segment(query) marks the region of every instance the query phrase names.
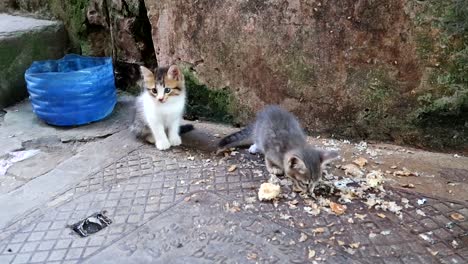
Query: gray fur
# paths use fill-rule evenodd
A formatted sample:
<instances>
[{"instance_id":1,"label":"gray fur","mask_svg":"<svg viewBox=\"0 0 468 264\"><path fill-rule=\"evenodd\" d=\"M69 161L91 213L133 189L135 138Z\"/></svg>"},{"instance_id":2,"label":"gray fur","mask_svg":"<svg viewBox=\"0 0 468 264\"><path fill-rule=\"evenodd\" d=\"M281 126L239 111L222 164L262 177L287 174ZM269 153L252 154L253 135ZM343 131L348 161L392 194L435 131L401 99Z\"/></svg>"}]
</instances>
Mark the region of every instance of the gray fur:
<instances>
[{"instance_id":1,"label":"gray fur","mask_svg":"<svg viewBox=\"0 0 468 264\"><path fill-rule=\"evenodd\" d=\"M259 151L265 155L267 167L270 173L279 174L284 174L292 178L295 184L296 188L303 190L312 192L316 184L322 178L322 164L327 161L337 157L338 153L334 152L317 150L308 144L306 140L306 135L296 117L291 113L277 106L268 106L258 114L255 122L246 129L228 136L220 141L230 146L236 145L235 139L240 140L251 139ZM297 164L291 161L297 161ZM304 165L300 169L300 165Z\"/></svg>"},{"instance_id":2,"label":"gray fur","mask_svg":"<svg viewBox=\"0 0 468 264\"><path fill-rule=\"evenodd\" d=\"M136 99L135 104L135 109L134 118L131 126L130 127L130 131L138 138L144 140L150 135L151 135L151 132L145 120L143 106L142 102Z\"/></svg>"}]
</instances>

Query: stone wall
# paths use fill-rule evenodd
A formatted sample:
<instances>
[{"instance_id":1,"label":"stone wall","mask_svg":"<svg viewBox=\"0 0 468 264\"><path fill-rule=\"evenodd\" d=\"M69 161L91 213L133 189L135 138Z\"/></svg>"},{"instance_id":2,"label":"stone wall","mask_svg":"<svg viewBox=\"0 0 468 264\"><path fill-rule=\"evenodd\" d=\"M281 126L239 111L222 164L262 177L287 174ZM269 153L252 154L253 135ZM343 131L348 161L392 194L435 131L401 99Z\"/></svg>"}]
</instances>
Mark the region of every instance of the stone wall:
<instances>
[{"instance_id":1,"label":"stone wall","mask_svg":"<svg viewBox=\"0 0 468 264\"><path fill-rule=\"evenodd\" d=\"M391 140L409 144L439 148L467 148L468 110L468 79L466 74L468 21L461 10L468 11L468 4L461 0L450 1L378 0L311 1L305 0L242 0L236 1L146 0L158 62L164 64L175 62L185 62L203 83L213 89L228 87L236 99L236 105L232 111L238 121L244 123L266 104L279 104L297 114L309 132L368 139Z\"/></svg>"},{"instance_id":2,"label":"stone wall","mask_svg":"<svg viewBox=\"0 0 468 264\"><path fill-rule=\"evenodd\" d=\"M310 133L365 139L385 140L442 150L447 149L468 150L468 17L468 2L464 0L441 1L437 0L344 0L338 1L320 0L200 0L196 1L186 0L9 0L24 10L35 9L42 13L44 2L51 13L64 21L73 43L85 54L100 56L114 56L116 64L118 87L125 89L133 85L138 77L135 64L151 66L175 62L186 65L186 73L192 85L190 104L203 100L204 106L188 107L204 114L211 108L221 111L228 116L225 120L244 125L266 104L280 104L298 115ZM206 101L213 101L213 105L207 105Z\"/></svg>"}]
</instances>

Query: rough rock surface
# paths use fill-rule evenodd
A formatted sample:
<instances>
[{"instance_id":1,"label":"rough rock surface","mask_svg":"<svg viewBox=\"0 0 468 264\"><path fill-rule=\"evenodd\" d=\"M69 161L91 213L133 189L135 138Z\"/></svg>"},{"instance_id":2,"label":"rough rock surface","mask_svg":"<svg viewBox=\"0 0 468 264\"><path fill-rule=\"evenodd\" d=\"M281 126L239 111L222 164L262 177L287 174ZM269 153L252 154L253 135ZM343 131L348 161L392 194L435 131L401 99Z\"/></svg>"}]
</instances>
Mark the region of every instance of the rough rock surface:
<instances>
[{"instance_id":1,"label":"rough rock surface","mask_svg":"<svg viewBox=\"0 0 468 264\"><path fill-rule=\"evenodd\" d=\"M34 60L57 59L63 56L68 47L68 41L65 29L62 23L58 21L41 20L4 14L0 14L0 25L2 25L0 32L0 108L13 103L26 97L27 91L24 77L24 73Z\"/></svg>"},{"instance_id":2,"label":"rough rock surface","mask_svg":"<svg viewBox=\"0 0 468 264\"><path fill-rule=\"evenodd\" d=\"M202 81L212 88L229 87L237 99L236 116L245 121L266 104L280 104L297 114L310 131L367 138L395 140L406 143L439 147L449 146L467 149L466 141L459 141L460 137L466 136L467 113L468 83L462 78L453 82L441 82L441 76L454 76L447 72L454 64L458 75L462 72L456 62L442 58L451 52L433 50L443 44L442 35L461 36L436 23L451 18L463 28L468 29L468 23L464 24L463 17L455 15L457 8L465 8L463 2L441 4L434 1L383 0L305 1L298 0L252 1L230 1L146 0L158 62L164 64L179 61L188 63ZM453 47L451 43L445 43L446 47Z\"/></svg>"}]
</instances>

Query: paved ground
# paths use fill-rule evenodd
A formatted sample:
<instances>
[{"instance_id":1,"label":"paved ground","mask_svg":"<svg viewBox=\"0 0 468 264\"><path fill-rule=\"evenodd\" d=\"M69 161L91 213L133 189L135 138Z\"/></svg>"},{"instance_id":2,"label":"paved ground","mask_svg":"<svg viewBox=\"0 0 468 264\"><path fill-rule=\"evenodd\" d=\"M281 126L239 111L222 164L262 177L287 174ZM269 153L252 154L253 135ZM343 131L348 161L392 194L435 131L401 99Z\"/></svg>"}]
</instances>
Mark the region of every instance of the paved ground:
<instances>
[{"instance_id":1,"label":"paved ground","mask_svg":"<svg viewBox=\"0 0 468 264\"><path fill-rule=\"evenodd\" d=\"M163 152L134 140L128 132L130 98L122 97L115 113L105 121L80 128L60 129L45 126L31 114L27 102L8 109L6 115L0 114L0 159L6 159L11 151L40 149L38 155L12 165L0 179L0 263L306 263L468 263L468 196L465 191L468 186L468 158L445 154L425 152L391 145L355 143L328 139L309 139L319 147L339 149L343 159L334 162L327 170L327 179L333 183L341 182L357 191L368 183L366 175L379 172L386 181L375 188L366 189L363 195L348 196L324 193L318 201L292 192L288 181L281 179L282 197L274 202L259 202L257 198L258 186L270 179L264 168L261 156L248 154L244 149L216 156L213 147L219 138L234 129L213 124L195 123L197 130L184 136L184 146ZM86 238L79 237L68 226L98 212L103 212L113 221L110 226ZM364 176L344 175L351 173L350 164L357 158L364 158L368 163L358 168ZM333 202L347 205L343 212L332 209ZM382 203L368 208L373 199Z\"/></svg>"}]
</instances>

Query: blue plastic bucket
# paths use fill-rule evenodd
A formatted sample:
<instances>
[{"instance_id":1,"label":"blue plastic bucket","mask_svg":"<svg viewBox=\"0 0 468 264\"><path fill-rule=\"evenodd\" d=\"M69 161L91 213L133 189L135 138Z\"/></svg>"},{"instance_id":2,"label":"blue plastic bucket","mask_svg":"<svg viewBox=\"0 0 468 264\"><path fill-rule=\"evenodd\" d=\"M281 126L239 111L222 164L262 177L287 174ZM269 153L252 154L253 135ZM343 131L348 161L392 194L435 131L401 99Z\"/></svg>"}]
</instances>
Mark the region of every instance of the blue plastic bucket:
<instances>
[{"instance_id":1,"label":"blue plastic bucket","mask_svg":"<svg viewBox=\"0 0 468 264\"><path fill-rule=\"evenodd\" d=\"M117 97L114 78L112 59L108 57L99 58L82 56L74 54L70 54L58 60L35 61L25 72L25 77L34 113L48 124L59 126L73 126L86 124L100 120L111 114L117 101Z\"/></svg>"}]
</instances>

